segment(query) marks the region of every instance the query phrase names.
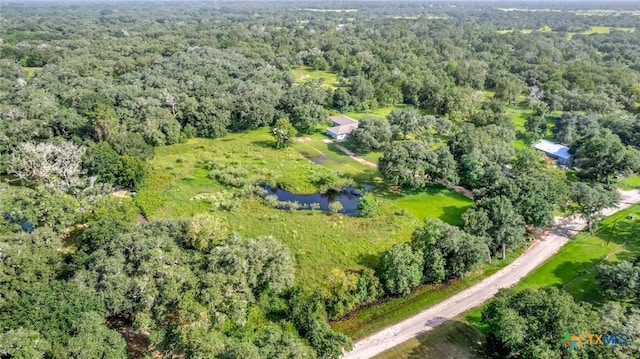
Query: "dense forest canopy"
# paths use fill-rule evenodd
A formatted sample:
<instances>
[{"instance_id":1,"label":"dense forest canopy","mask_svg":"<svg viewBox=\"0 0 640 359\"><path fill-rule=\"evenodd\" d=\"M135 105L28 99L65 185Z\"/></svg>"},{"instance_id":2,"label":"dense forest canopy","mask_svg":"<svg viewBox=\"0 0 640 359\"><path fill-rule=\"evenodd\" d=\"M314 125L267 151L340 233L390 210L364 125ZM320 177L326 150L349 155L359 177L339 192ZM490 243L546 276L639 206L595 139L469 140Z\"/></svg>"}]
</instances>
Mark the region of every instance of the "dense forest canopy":
<instances>
[{"instance_id":1,"label":"dense forest canopy","mask_svg":"<svg viewBox=\"0 0 640 359\"><path fill-rule=\"evenodd\" d=\"M527 244L527 233L549 225L559 211L579 213L593 230L602 210L620 200L613 186L618 178L640 170L640 36L640 10L636 2L580 2L527 4L519 2L157 2L108 2L3 2L0 20L0 194L0 356L32 358L140 357L144 355L234 358L338 358L352 343L328 324L358 308L411 292L416 286L453 281L488 261ZM378 169L385 187L419 193L435 183L451 187L460 185L473 200L456 225L433 217L406 231L408 238L347 270L327 268L326 281L306 288L296 275L297 256L272 232L244 239L214 211L187 218L147 221L133 197L112 195L114 188L136 192L156 181L149 165L158 149L197 138L218 138L268 127L280 152L293 144L295 135L308 136L330 124L330 114L370 111L394 106L387 116L363 117L349 142L360 152L379 151ZM230 189L207 199L212 208L231 212L256 191L254 180L265 173L241 167L231 155L223 161L198 161L210 180ZM567 173L543 162L534 150L513 147L515 139L531 142L545 136L568 146L575 157L575 180L567 181ZM317 170L309 181L321 191L340 190L356 182L345 173ZM360 217L374 217L379 209L397 220L407 213L388 210L375 192L359 199ZM504 325L496 316L519 297L506 293L484 316L490 326ZM332 73L336 81L296 78L295 69ZM519 107L532 113L518 129L505 109ZM584 310L584 329L594 315L561 294L550 290L570 308ZM503 355L522 348L506 346L501 336L489 338ZM525 293L538 301L545 294Z\"/></svg>"}]
</instances>

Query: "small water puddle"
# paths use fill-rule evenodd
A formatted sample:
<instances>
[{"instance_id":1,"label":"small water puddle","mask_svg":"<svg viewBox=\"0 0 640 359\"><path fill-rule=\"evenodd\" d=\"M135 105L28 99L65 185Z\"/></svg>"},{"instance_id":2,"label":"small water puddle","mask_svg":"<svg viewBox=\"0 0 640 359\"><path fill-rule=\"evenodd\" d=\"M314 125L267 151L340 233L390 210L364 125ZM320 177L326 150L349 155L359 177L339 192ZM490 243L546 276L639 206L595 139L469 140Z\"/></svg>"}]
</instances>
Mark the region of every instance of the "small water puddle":
<instances>
[{"instance_id":1,"label":"small water puddle","mask_svg":"<svg viewBox=\"0 0 640 359\"><path fill-rule=\"evenodd\" d=\"M314 208L325 212L329 212L329 204L336 201L342 203L343 209L338 212L347 215L358 215L357 207L359 199L362 194L359 190L351 188L347 188L339 192L334 191L330 191L326 193L316 193L308 195L304 195L296 194L280 188L271 186L265 183L261 183L257 185L266 191L260 196L264 198L271 195L277 196L278 201L285 202L296 202L300 204L298 210L309 210ZM288 209L284 207L278 209Z\"/></svg>"}]
</instances>

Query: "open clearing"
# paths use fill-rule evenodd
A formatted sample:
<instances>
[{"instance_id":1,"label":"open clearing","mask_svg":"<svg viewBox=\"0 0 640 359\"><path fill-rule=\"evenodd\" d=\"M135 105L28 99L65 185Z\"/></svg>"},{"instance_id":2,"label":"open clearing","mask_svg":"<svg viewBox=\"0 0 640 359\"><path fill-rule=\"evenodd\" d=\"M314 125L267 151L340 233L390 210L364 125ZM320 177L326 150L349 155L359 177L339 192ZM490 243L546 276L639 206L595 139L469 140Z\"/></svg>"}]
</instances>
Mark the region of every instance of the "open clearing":
<instances>
[{"instance_id":1,"label":"open clearing","mask_svg":"<svg viewBox=\"0 0 640 359\"><path fill-rule=\"evenodd\" d=\"M210 213L239 235L249 237L264 235L274 235L289 247L296 257L298 282L313 286L321 285L330 269L357 270L364 266L375 267L380 255L395 243L408 241L414 228L419 225L418 216L411 215L424 205L425 211L453 223L460 221L459 213L471 203L466 198L444 188L436 188L421 196L410 196L399 203L385 196L387 192L377 170L362 165L336 149L334 143L327 143L325 135L318 132L299 137L292 147L281 150L274 149L268 128L244 133L232 134L220 139L190 139L185 143L157 148L155 158L149 162L150 175L136 197L136 202L150 220L169 218L190 218L199 213ZM267 207L260 198L250 195L240 195L241 190L225 185L209 177L209 171L201 165L202 161L209 161L239 168L255 179L275 183L296 193L312 193L318 190L311 180L314 175L336 170L352 178L358 183L370 183L378 188L375 193L379 206L378 212L372 218L365 218L326 214L318 211L285 211ZM210 203L200 200L193 200L198 194L230 193L238 196L239 208L231 211L217 210L212 212ZM453 208L457 202L462 207L457 210Z\"/></svg>"},{"instance_id":2,"label":"open clearing","mask_svg":"<svg viewBox=\"0 0 640 359\"><path fill-rule=\"evenodd\" d=\"M434 218L438 218L444 221L455 225L459 224L462 213L473 206L473 201L452 190L436 184L432 184L421 190L410 191L406 191L399 195L390 194L385 197L391 199L395 204L408 210L412 215L421 220L427 217Z\"/></svg>"},{"instance_id":3,"label":"open clearing","mask_svg":"<svg viewBox=\"0 0 640 359\"><path fill-rule=\"evenodd\" d=\"M593 26L586 30L578 33L582 35L603 34L607 34L613 31L619 31L631 33L635 32L636 29L633 27L619 27L597 26ZM530 34L534 32L534 29L522 28L524 29L507 29L497 30L497 33L502 34L508 34L517 31L524 34ZM557 32L547 25L535 30L537 32L546 33ZM567 39L571 40L575 34L579 34L575 32L567 32Z\"/></svg>"},{"instance_id":4,"label":"open clearing","mask_svg":"<svg viewBox=\"0 0 640 359\"><path fill-rule=\"evenodd\" d=\"M294 68L291 70L295 77L296 81L302 82L303 81L319 80L323 82L323 85L333 89L335 89L338 81L336 74L330 72L319 70L315 70L308 66L300 66Z\"/></svg>"},{"instance_id":5,"label":"open clearing","mask_svg":"<svg viewBox=\"0 0 640 359\"><path fill-rule=\"evenodd\" d=\"M525 124L527 119L533 114L533 110L527 106L521 105L519 106L506 106L505 111L506 115L511 118L516 130L516 138L512 143L515 148L524 148L532 145L525 135L526 131ZM544 138L551 140L553 140L552 130L555 125L557 118L561 115L561 111L555 111L546 115L545 117L547 124L547 131Z\"/></svg>"},{"instance_id":6,"label":"open clearing","mask_svg":"<svg viewBox=\"0 0 640 359\"><path fill-rule=\"evenodd\" d=\"M356 120L360 120L366 117L386 118L390 112L396 109L407 107L407 105L400 104L398 105L388 106L384 107L380 107L372 110L358 111L354 111L343 113L341 114L347 116Z\"/></svg>"}]
</instances>

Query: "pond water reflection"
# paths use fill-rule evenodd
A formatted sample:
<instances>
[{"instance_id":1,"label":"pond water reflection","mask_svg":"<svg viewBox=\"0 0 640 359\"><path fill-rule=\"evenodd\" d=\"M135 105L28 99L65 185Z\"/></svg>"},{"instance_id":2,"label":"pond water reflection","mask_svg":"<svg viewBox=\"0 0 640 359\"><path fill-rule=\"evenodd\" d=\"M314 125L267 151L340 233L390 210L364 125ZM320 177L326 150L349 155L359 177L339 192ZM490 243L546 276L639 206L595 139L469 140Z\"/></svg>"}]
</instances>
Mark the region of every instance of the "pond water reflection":
<instances>
[{"instance_id":1,"label":"pond water reflection","mask_svg":"<svg viewBox=\"0 0 640 359\"><path fill-rule=\"evenodd\" d=\"M358 215L357 205L362 192L356 189L350 188L343 189L342 191L329 191L325 193L317 193L306 195L296 194L286 190L263 183L257 185L265 191L259 195L264 198L271 195L275 195L280 202L297 202L299 205L298 209L302 210L317 209L326 212L330 212L329 204L336 201L342 204L343 209L338 212L348 215ZM289 209L289 206L278 206L279 209Z\"/></svg>"}]
</instances>

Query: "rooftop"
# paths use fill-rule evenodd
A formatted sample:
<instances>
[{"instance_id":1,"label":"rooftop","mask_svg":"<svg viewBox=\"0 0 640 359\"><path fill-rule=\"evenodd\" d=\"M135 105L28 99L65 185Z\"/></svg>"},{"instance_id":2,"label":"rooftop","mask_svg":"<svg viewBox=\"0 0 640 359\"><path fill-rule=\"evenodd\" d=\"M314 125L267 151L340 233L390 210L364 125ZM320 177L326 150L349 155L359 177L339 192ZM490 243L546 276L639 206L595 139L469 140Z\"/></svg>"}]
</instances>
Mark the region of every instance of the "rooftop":
<instances>
[{"instance_id":1,"label":"rooftop","mask_svg":"<svg viewBox=\"0 0 640 359\"><path fill-rule=\"evenodd\" d=\"M357 124L350 124L348 125L344 125L336 126L332 127L327 130L328 131L335 134L336 135L347 134L351 132L354 128L357 128Z\"/></svg>"},{"instance_id":2,"label":"rooftop","mask_svg":"<svg viewBox=\"0 0 640 359\"><path fill-rule=\"evenodd\" d=\"M534 148L544 152L550 155L552 155L558 158L568 159L573 156L569 153L569 147L562 145L546 140L541 140L533 145Z\"/></svg>"},{"instance_id":3,"label":"rooftop","mask_svg":"<svg viewBox=\"0 0 640 359\"><path fill-rule=\"evenodd\" d=\"M338 116L331 117L332 122L337 125L339 126L342 125L352 125L357 124L357 121L354 120L346 116L342 115Z\"/></svg>"}]
</instances>

